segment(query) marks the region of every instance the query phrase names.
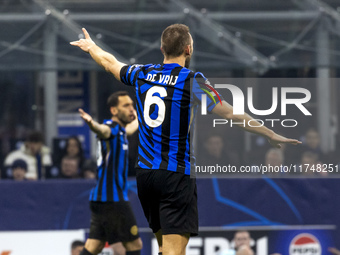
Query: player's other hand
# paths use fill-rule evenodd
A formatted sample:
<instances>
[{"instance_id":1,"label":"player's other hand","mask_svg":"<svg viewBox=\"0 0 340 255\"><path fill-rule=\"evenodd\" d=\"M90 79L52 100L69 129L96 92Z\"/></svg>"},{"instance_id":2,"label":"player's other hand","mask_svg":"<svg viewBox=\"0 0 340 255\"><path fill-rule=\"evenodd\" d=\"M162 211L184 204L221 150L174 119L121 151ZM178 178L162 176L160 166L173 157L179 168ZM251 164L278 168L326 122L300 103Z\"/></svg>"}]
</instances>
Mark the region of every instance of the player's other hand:
<instances>
[{"instance_id":1,"label":"player's other hand","mask_svg":"<svg viewBox=\"0 0 340 255\"><path fill-rule=\"evenodd\" d=\"M82 109L80 107L78 110L80 114L80 116L86 123L91 124L92 120L92 117Z\"/></svg>"},{"instance_id":2,"label":"player's other hand","mask_svg":"<svg viewBox=\"0 0 340 255\"><path fill-rule=\"evenodd\" d=\"M275 133L274 133L271 138L268 139L270 144L274 147L279 148L281 148L281 144L288 144L297 145L302 143L302 142L295 139L290 139L282 136Z\"/></svg>"},{"instance_id":3,"label":"player's other hand","mask_svg":"<svg viewBox=\"0 0 340 255\"><path fill-rule=\"evenodd\" d=\"M84 32L85 39L81 39L77 41L73 41L69 43L72 44L70 45L77 46L83 50L84 51L88 53L91 47L96 45L85 28L82 28L83 34Z\"/></svg>"},{"instance_id":4,"label":"player's other hand","mask_svg":"<svg viewBox=\"0 0 340 255\"><path fill-rule=\"evenodd\" d=\"M329 247L328 250L329 252L336 255L340 255L340 251L338 249L331 247Z\"/></svg>"}]
</instances>

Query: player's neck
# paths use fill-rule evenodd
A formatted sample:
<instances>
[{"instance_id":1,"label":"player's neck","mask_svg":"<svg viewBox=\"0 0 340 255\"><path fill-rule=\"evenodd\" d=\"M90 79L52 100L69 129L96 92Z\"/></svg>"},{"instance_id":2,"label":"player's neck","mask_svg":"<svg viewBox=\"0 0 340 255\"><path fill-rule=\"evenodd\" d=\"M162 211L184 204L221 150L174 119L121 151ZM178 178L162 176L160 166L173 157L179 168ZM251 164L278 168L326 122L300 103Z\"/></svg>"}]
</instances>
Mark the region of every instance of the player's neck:
<instances>
[{"instance_id":1,"label":"player's neck","mask_svg":"<svg viewBox=\"0 0 340 255\"><path fill-rule=\"evenodd\" d=\"M166 64L176 64L174 63L178 64L183 67L185 66L185 57L183 56L178 56L180 57L170 58L166 58L165 56L163 63Z\"/></svg>"},{"instance_id":2,"label":"player's neck","mask_svg":"<svg viewBox=\"0 0 340 255\"><path fill-rule=\"evenodd\" d=\"M121 126L125 128L127 124L124 124L121 120L114 116L110 119L115 122L116 122Z\"/></svg>"}]
</instances>

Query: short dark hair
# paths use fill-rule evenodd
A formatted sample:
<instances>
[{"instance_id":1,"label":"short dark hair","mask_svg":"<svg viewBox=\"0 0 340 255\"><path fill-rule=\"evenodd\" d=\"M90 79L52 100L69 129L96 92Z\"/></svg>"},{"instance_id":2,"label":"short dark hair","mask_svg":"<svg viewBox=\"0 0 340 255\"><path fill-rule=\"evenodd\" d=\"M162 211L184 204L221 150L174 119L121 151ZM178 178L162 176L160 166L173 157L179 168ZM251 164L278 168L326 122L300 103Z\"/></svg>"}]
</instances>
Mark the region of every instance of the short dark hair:
<instances>
[{"instance_id":1,"label":"short dark hair","mask_svg":"<svg viewBox=\"0 0 340 255\"><path fill-rule=\"evenodd\" d=\"M17 168L21 168L25 170L27 173L27 169L28 167L26 161L22 159L16 159L12 164L12 170L13 170Z\"/></svg>"},{"instance_id":2,"label":"short dark hair","mask_svg":"<svg viewBox=\"0 0 340 255\"><path fill-rule=\"evenodd\" d=\"M236 234L241 233L247 233L250 237L250 232L248 230L244 230L240 229L241 230L236 230L234 234L234 238L236 235Z\"/></svg>"},{"instance_id":3,"label":"short dark hair","mask_svg":"<svg viewBox=\"0 0 340 255\"><path fill-rule=\"evenodd\" d=\"M41 132L37 131L33 131L29 133L26 140L28 142L40 143L39 142L43 143L44 141L43 134Z\"/></svg>"},{"instance_id":4,"label":"short dark hair","mask_svg":"<svg viewBox=\"0 0 340 255\"><path fill-rule=\"evenodd\" d=\"M84 242L79 240L76 240L72 242L71 247L72 250L80 246L84 246L86 244Z\"/></svg>"},{"instance_id":5,"label":"short dark hair","mask_svg":"<svg viewBox=\"0 0 340 255\"><path fill-rule=\"evenodd\" d=\"M168 26L163 32L161 38L161 47L166 57L177 57L183 54L185 46L190 45L191 41L189 27L183 24L175 24Z\"/></svg>"},{"instance_id":6,"label":"short dark hair","mask_svg":"<svg viewBox=\"0 0 340 255\"><path fill-rule=\"evenodd\" d=\"M121 96L129 96L129 93L126 91L118 91L110 95L107 101L108 108L109 107L114 107L118 105L120 95Z\"/></svg>"}]
</instances>

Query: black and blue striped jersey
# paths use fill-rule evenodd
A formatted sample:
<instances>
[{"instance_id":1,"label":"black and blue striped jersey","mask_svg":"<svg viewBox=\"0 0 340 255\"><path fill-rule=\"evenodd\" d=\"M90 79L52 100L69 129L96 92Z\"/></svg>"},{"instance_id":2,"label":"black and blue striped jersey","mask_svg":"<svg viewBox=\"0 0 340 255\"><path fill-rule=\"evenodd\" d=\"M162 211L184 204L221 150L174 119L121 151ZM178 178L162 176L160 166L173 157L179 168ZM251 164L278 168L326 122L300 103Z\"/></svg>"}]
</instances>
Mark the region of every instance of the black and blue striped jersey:
<instances>
[{"instance_id":1,"label":"black and blue striped jersey","mask_svg":"<svg viewBox=\"0 0 340 255\"><path fill-rule=\"evenodd\" d=\"M97 152L97 186L90 191L90 201L99 202L109 202L128 201L128 189L127 185L128 163L128 143L125 128L121 127L118 123L111 120L105 120L104 124L108 125L111 129L111 136L107 139L98 139Z\"/></svg>"},{"instance_id":2,"label":"black and blue striped jersey","mask_svg":"<svg viewBox=\"0 0 340 255\"><path fill-rule=\"evenodd\" d=\"M190 130L193 130L194 117L201 99L201 95L211 90L204 84L205 78L202 73L192 71L175 63L174 64L142 65L138 65L124 66L121 70L120 77L122 82L127 85L135 86L136 92L136 105L139 124L139 140L137 165L141 168L152 169L162 169L184 173L190 176L190 170L193 165L195 160L190 142ZM214 99L207 97L207 108L210 112L215 106ZM203 83L198 81L203 79Z\"/></svg>"}]
</instances>

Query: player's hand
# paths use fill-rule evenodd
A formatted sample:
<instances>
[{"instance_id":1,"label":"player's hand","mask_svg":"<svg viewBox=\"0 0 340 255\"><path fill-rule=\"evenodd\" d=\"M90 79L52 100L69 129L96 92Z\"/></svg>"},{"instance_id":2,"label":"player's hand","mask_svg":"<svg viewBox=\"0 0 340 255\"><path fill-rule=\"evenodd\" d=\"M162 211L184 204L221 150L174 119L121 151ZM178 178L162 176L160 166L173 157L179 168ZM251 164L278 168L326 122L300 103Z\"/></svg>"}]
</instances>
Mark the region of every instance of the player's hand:
<instances>
[{"instance_id":1,"label":"player's hand","mask_svg":"<svg viewBox=\"0 0 340 255\"><path fill-rule=\"evenodd\" d=\"M88 53L91 47L96 45L85 28L82 28L83 34L84 32L85 39L81 39L77 41L70 42L71 45L76 46L77 46L83 50L84 51Z\"/></svg>"},{"instance_id":2,"label":"player's hand","mask_svg":"<svg viewBox=\"0 0 340 255\"><path fill-rule=\"evenodd\" d=\"M270 144L274 147L279 148L281 148L281 144L288 144L297 145L302 143L302 142L295 139L290 139L282 136L275 133L274 133L271 138L268 139Z\"/></svg>"},{"instance_id":3,"label":"player's hand","mask_svg":"<svg viewBox=\"0 0 340 255\"><path fill-rule=\"evenodd\" d=\"M133 111L133 116L134 116L133 120L137 119L137 112L134 108Z\"/></svg>"},{"instance_id":4,"label":"player's hand","mask_svg":"<svg viewBox=\"0 0 340 255\"><path fill-rule=\"evenodd\" d=\"M92 120L93 120L91 116L82 109L80 107L78 110L80 114L80 116L87 124L91 124Z\"/></svg>"},{"instance_id":5,"label":"player's hand","mask_svg":"<svg viewBox=\"0 0 340 255\"><path fill-rule=\"evenodd\" d=\"M333 254L338 255L340 255L340 251L338 249L331 247L327 249L329 250L328 251Z\"/></svg>"}]
</instances>

